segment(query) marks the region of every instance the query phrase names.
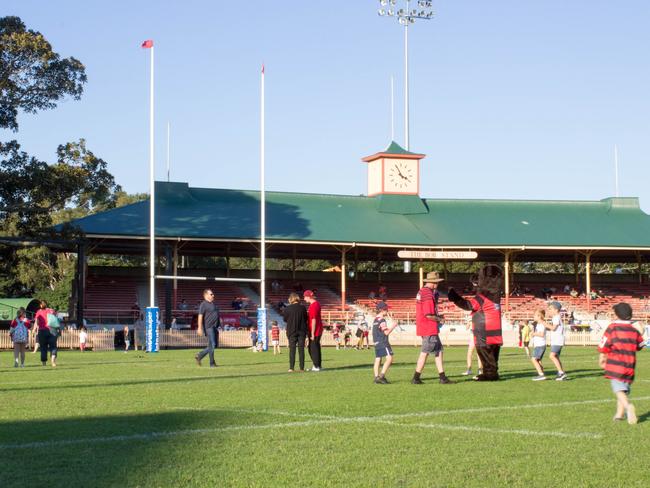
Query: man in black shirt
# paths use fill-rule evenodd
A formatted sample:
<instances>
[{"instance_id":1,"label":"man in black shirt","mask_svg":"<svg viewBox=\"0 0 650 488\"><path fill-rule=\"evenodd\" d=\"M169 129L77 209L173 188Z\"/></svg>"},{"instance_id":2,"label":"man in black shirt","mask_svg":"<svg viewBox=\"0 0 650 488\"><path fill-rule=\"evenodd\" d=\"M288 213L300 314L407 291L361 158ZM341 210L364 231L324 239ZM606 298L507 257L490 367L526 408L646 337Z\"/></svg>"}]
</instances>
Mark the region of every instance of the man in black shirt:
<instances>
[{"instance_id":1,"label":"man in black shirt","mask_svg":"<svg viewBox=\"0 0 650 488\"><path fill-rule=\"evenodd\" d=\"M198 312L198 334L205 334L208 339L208 346L195 356L196 363L200 366L202 358L209 354L210 367L216 367L214 356L214 350L218 344L218 327L220 323L219 309L214 302L214 295L211 289L205 289L203 293L204 300L200 304Z\"/></svg>"}]
</instances>

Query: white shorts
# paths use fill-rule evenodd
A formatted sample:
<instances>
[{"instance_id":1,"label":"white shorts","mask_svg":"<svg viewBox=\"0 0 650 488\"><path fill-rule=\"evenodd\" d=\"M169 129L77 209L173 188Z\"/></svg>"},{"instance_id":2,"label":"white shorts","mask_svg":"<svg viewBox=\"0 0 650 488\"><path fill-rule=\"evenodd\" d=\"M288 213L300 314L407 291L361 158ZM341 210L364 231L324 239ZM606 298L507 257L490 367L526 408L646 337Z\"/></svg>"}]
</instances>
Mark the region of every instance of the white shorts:
<instances>
[{"instance_id":1,"label":"white shorts","mask_svg":"<svg viewBox=\"0 0 650 488\"><path fill-rule=\"evenodd\" d=\"M279 344L279 340L273 340L272 343L273 346L278 346Z\"/></svg>"}]
</instances>

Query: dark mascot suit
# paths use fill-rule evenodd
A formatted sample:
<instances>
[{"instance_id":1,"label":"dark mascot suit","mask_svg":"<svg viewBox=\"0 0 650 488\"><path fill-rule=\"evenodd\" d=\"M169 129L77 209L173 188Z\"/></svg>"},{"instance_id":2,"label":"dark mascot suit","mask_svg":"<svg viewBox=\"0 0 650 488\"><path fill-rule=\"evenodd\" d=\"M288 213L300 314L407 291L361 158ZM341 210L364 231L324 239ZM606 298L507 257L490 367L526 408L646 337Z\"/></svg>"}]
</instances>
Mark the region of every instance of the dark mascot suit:
<instances>
[{"instance_id":1,"label":"dark mascot suit","mask_svg":"<svg viewBox=\"0 0 650 488\"><path fill-rule=\"evenodd\" d=\"M503 343L501 321L501 313L500 304L503 279L503 273L500 267L489 263L479 271L476 295L466 300L451 287L448 291L448 299L461 309L472 312L472 319L474 339L477 352L482 364L482 373L474 378L478 381L495 381L499 380L498 364L500 349Z\"/></svg>"}]
</instances>

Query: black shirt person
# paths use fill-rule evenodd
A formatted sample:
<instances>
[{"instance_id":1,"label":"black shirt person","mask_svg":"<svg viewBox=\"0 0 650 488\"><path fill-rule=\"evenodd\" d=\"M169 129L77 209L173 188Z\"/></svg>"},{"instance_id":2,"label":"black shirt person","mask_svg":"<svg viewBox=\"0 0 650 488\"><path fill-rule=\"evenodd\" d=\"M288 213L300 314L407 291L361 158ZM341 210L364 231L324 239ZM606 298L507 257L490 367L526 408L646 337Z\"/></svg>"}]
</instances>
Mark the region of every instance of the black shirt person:
<instances>
[{"instance_id":1,"label":"black shirt person","mask_svg":"<svg viewBox=\"0 0 650 488\"><path fill-rule=\"evenodd\" d=\"M204 299L200 304L198 312L198 334L205 334L208 339L207 347L198 353L195 357L196 362L200 367L202 358L209 354L210 367L216 367L214 356L214 350L218 345L218 327L220 323L220 318L218 306L214 302L214 295L211 289L204 289L203 294Z\"/></svg>"},{"instance_id":2,"label":"black shirt person","mask_svg":"<svg viewBox=\"0 0 650 488\"><path fill-rule=\"evenodd\" d=\"M290 365L289 372L294 372L296 347L298 347L300 371L304 371L305 356L304 351L305 342L308 331L308 316L306 308L300 303L300 299L297 293L291 293L289 297L289 305L284 308L282 312L283 317L286 323L286 330L289 346L289 357Z\"/></svg>"}]
</instances>

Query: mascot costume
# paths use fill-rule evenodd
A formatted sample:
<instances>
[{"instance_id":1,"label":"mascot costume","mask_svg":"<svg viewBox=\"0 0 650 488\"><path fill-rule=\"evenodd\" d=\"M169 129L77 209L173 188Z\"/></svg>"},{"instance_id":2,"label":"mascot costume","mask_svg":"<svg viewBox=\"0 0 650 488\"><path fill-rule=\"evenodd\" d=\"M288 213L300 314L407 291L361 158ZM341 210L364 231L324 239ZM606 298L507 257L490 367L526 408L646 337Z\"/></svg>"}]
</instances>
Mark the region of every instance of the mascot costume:
<instances>
[{"instance_id":1,"label":"mascot costume","mask_svg":"<svg viewBox=\"0 0 650 488\"><path fill-rule=\"evenodd\" d=\"M504 277L503 272L498 265L488 264L479 271L477 279L475 296L465 299L450 287L448 294L448 299L461 309L471 312L473 333L476 350L483 367L482 373L473 378L478 381L499 381L498 364L500 349L503 343L502 333L500 304L502 285Z\"/></svg>"}]
</instances>

